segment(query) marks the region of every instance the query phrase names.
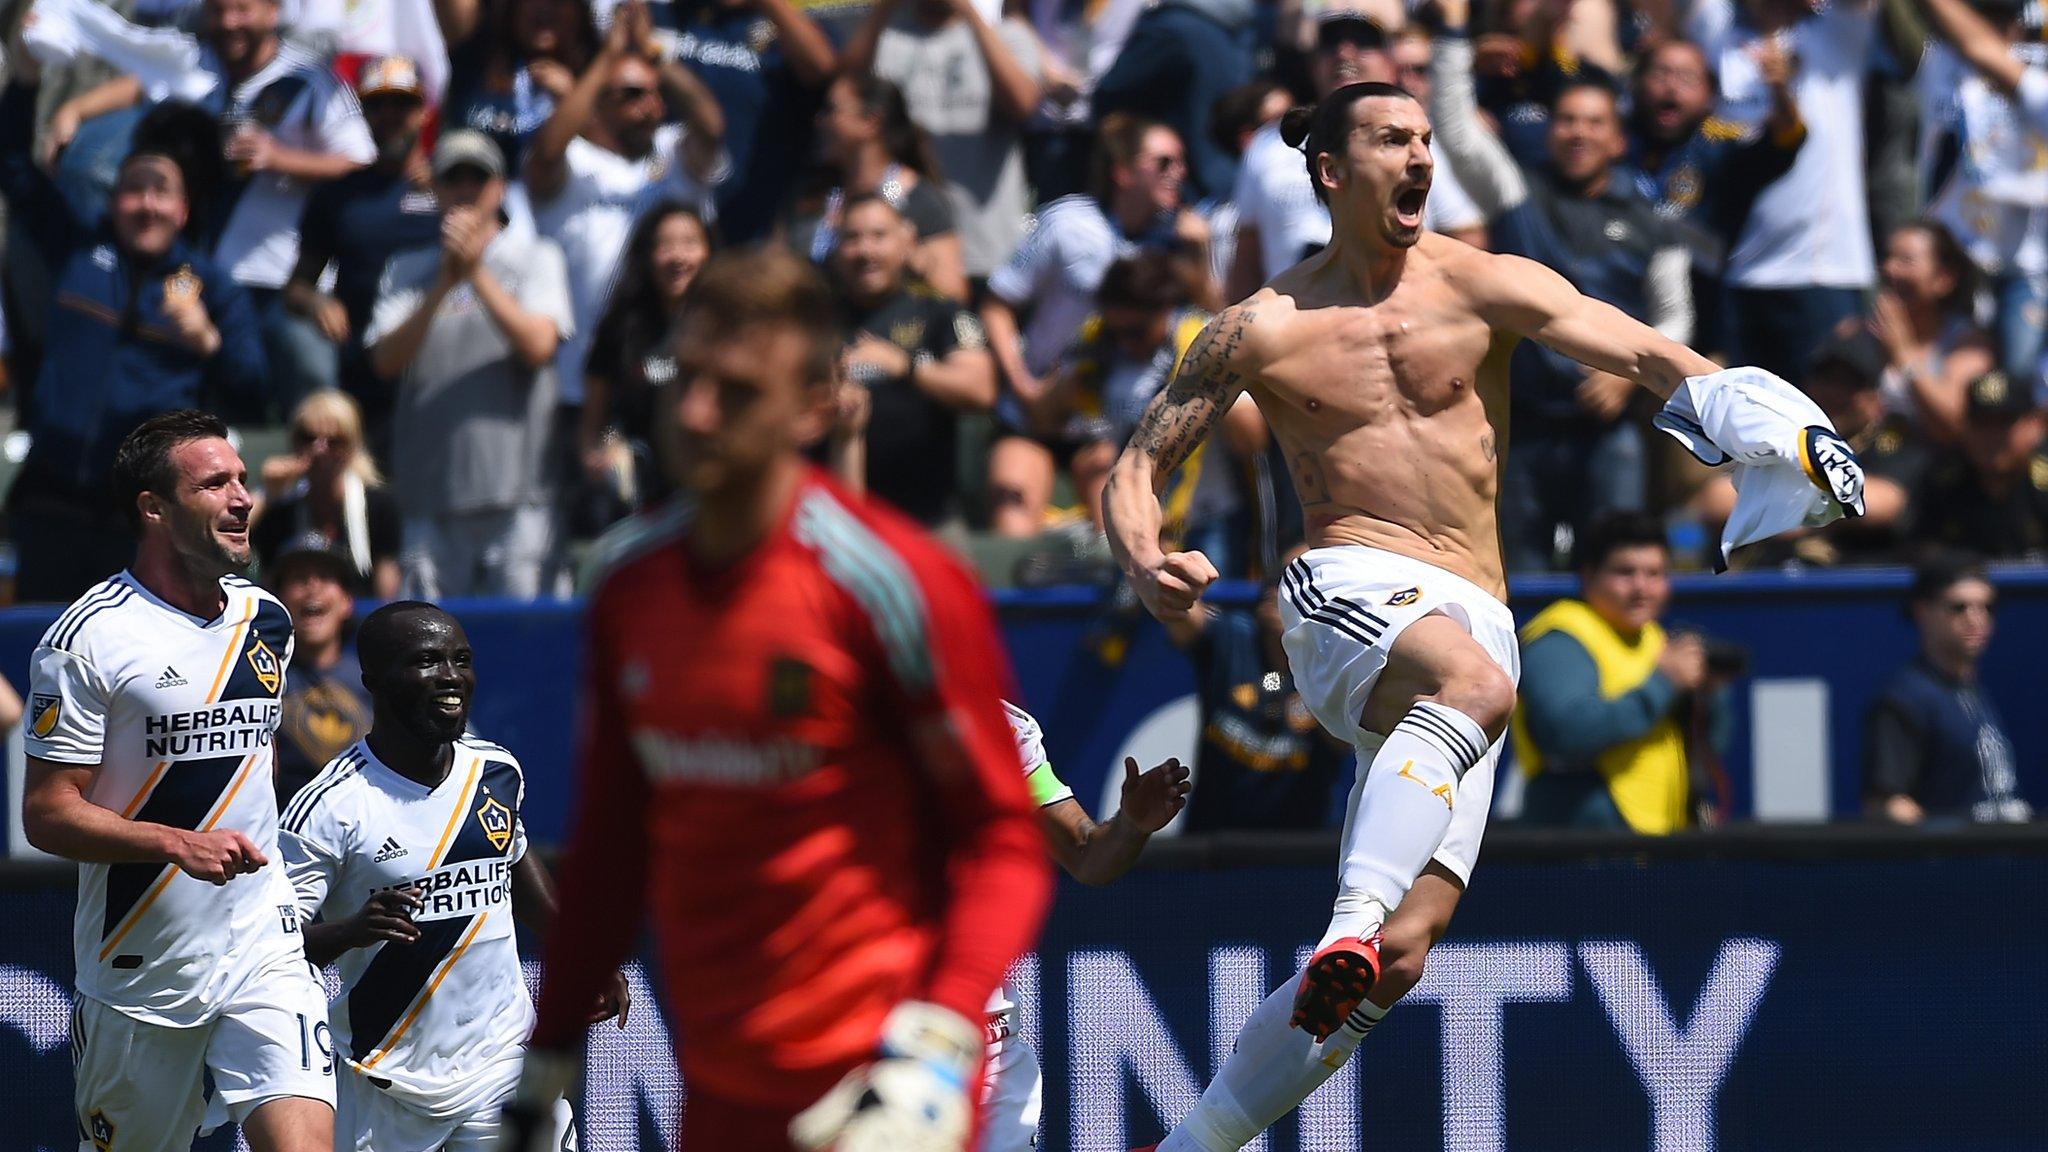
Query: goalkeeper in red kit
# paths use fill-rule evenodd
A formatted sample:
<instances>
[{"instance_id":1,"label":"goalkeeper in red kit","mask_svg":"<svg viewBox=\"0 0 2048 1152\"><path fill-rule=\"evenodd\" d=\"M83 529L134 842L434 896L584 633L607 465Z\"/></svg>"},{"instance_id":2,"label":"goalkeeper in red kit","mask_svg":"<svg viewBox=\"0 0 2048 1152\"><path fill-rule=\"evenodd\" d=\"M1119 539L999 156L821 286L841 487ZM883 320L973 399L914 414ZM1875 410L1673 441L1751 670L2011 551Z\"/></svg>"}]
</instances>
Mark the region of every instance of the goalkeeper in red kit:
<instances>
[{"instance_id":1,"label":"goalkeeper in red kit","mask_svg":"<svg viewBox=\"0 0 2048 1152\"><path fill-rule=\"evenodd\" d=\"M902 517L850 494L804 460L803 449L830 428L839 316L828 290L811 266L780 250L752 249L715 258L694 282L674 344L678 370L655 407L665 464L684 499L614 537L588 601L577 814L560 877L560 916L547 953L539 1013L519 1102L553 1101L569 1085L592 1005L649 920L686 1088L682 1147L691 1151L957 1152L970 1140L983 1051L983 1009L1010 962L1033 943L1051 893L1045 852L1002 705L1009 669L985 595L959 563ZM517 1133L524 1118L515 1104L506 1130Z\"/></svg>"}]
</instances>

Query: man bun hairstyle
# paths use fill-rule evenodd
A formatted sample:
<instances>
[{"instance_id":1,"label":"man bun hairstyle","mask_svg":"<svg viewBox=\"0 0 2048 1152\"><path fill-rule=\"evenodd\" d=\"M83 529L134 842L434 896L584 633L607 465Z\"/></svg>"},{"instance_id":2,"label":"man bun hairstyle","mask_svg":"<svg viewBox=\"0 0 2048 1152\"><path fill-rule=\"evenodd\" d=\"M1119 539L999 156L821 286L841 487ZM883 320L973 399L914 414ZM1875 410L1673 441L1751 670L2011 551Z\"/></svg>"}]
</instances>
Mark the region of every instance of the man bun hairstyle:
<instances>
[{"instance_id":1,"label":"man bun hairstyle","mask_svg":"<svg viewBox=\"0 0 2048 1152\"><path fill-rule=\"evenodd\" d=\"M1356 103L1370 98L1394 98L1416 100L1412 93L1395 84L1373 81L1344 85L1316 104L1291 108L1280 120L1280 137L1288 146L1302 151L1312 187L1318 202L1328 204L1328 194L1318 176L1317 158L1320 154L1338 152L1351 129L1351 110Z\"/></svg>"},{"instance_id":2,"label":"man bun hairstyle","mask_svg":"<svg viewBox=\"0 0 2048 1152\"><path fill-rule=\"evenodd\" d=\"M199 439L228 439L228 429L218 417L198 410L186 409L163 413L146 420L126 436L118 447L110 477L114 496L131 530L139 529L142 521L137 498L146 491L169 497L175 489L179 478L172 456L179 446Z\"/></svg>"}]
</instances>

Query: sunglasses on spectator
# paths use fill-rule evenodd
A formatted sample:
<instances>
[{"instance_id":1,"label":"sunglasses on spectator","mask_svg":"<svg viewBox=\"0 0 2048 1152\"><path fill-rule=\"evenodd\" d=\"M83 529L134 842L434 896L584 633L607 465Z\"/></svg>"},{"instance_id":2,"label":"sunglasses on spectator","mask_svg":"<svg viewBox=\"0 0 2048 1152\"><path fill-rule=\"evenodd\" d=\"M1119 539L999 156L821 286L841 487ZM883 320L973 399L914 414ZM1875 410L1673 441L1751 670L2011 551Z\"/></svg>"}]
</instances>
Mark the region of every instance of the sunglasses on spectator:
<instances>
[{"instance_id":1,"label":"sunglasses on spectator","mask_svg":"<svg viewBox=\"0 0 2048 1152\"><path fill-rule=\"evenodd\" d=\"M1360 22L1348 21L1322 28L1317 37L1318 49L1327 50L1346 45L1366 49L1383 49L1386 45L1386 34L1376 26Z\"/></svg>"}]
</instances>

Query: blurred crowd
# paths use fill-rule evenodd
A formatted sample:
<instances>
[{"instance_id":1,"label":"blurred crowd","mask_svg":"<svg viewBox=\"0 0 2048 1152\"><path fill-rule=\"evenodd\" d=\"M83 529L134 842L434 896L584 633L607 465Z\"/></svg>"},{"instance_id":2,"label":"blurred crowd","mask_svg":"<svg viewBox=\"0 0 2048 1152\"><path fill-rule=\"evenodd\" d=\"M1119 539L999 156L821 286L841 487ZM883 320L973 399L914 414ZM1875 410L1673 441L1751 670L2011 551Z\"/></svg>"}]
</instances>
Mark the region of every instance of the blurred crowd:
<instances>
[{"instance_id":1,"label":"blurred crowd","mask_svg":"<svg viewBox=\"0 0 2048 1152\"><path fill-rule=\"evenodd\" d=\"M271 564L310 532L346 561L366 594L565 596L590 540L664 491L652 395L675 371L666 337L709 253L742 242L784 243L829 270L845 306L840 396L818 460L969 550L993 582L1065 580L1106 570L1099 505L1109 464L1210 313L1328 241L1329 221L1277 123L1285 110L1355 81L1394 81L1427 103L1436 128L1429 228L1551 265L1584 290L1727 362L1762 365L1810 391L1870 470L1867 517L1737 558L1754 566L1910 561L1935 548L2009 560L2048 554L2042 332L2048 308L2048 54L2032 9L1997 0L1337 0L20 0L8 15L0 168L7 209L4 342L13 413L6 512L18 599L64 601L126 560L127 535L102 486L116 442L150 413L199 404L262 431L259 554ZM1680 568L1703 563L1734 493L1648 427L1653 398L1527 343L1513 350L1502 528L1511 569L1565 569L1597 517L1647 515ZM1299 511L1258 410L1245 399L1169 484L1168 531L1233 576L1267 578L1300 535Z\"/></svg>"}]
</instances>

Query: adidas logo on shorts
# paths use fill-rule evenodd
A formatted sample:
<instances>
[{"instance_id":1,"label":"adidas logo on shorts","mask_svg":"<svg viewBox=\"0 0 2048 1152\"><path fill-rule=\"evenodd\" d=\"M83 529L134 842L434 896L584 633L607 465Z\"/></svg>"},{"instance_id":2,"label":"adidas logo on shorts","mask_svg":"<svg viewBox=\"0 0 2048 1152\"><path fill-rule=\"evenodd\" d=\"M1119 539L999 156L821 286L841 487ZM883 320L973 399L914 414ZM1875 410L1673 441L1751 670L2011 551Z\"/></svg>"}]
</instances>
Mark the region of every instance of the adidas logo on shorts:
<instances>
[{"instance_id":1,"label":"adidas logo on shorts","mask_svg":"<svg viewBox=\"0 0 2048 1152\"><path fill-rule=\"evenodd\" d=\"M172 666L167 666L154 683L155 689L165 689L184 686L188 683Z\"/></svg>"},{"instance_id":2,"label":"adidas logo on shorts","mask_svg":"<svg viewBox=\"0 0 2048 1152\"><path fill-rule=\"evenodd\" d=\"M373 857L373 863L382 863L408 855L408 849L399 843L392 837L388 836Z\"/></svg>"}]
</instances>

